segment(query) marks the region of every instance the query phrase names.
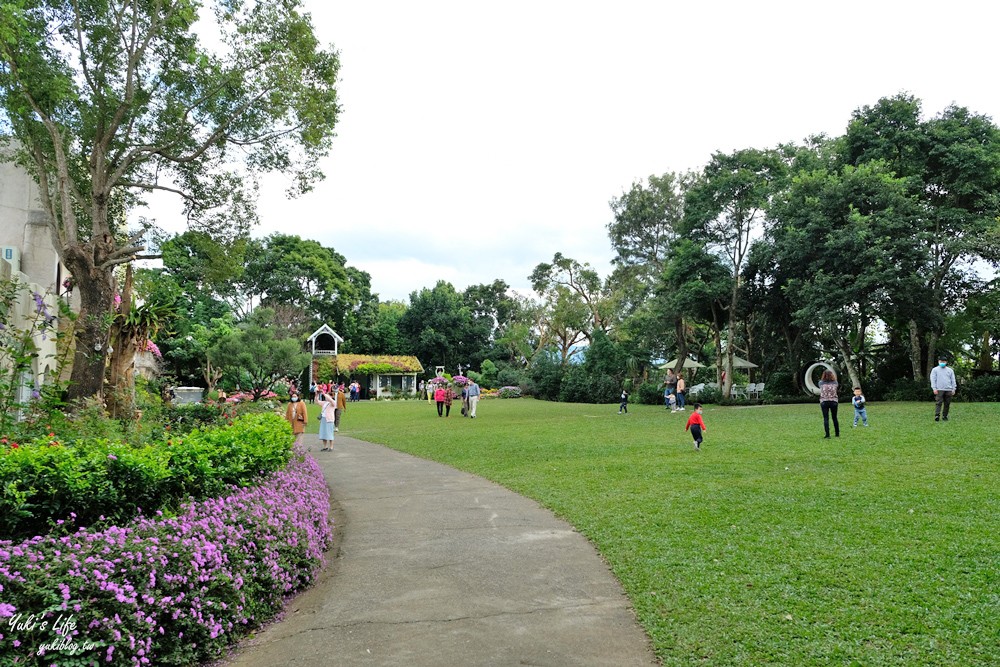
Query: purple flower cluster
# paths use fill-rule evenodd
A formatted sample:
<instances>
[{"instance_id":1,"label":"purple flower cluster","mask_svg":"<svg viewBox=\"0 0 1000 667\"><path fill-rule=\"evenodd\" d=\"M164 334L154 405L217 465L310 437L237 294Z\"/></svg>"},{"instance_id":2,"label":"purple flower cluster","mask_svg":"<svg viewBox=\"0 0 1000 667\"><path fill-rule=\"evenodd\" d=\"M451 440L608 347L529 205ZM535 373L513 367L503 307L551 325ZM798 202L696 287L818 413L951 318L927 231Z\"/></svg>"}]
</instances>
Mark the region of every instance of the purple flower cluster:
<instances>
[{"instance_id":1,"label":"purple flower cluster","mask_svg":"<svg viewBox=\"0 0 1000 667\"><path fill-rule=\"evenodd\" d=\"M0 540L0 664L47 665L64 656L51 648L55 639L73 647L73 658L113 665L190 664L220 656L227 645L277 613L286 597L313 580L331 540L328 491L318 464L298 450L288 466L256 487L232 488L228 496L183 505L176 516L143 517L125 526L36 537L18 544ZM29 623L33 616L50 629ZM58 622L67 617L75 619L72 624Z\"/></svg>"}]
</instances>

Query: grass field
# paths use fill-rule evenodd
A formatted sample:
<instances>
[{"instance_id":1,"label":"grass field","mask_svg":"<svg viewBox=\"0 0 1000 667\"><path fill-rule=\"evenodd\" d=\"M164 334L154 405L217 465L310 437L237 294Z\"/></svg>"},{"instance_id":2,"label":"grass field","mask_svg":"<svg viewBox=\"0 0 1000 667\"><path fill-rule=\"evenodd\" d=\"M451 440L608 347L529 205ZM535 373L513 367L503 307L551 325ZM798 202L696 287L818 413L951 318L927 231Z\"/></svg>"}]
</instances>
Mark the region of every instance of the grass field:
<instances>
[{"instance_id":1,"label":"grass field","mask_svg":"<svg viewBox=\"0 0 1000 667\"><path fill-rule=\"evenodd\" d=\"M661 407L631 405L629 415L617 416L617 405L560 404L518 399L482 401L477 420L437 417L434 407L424 402L351 403L340 427L344 434L393 447L489 478L552 509L594 541L624 586L664 665L1000 665L1000 404L954 404L951 422L934 423L932 403L870 404L871 428L851 428L853 409L841 409L842 438L823 440L819 405L705 408L706 441L697 453L684 429L687 413L672 415Z\"/></svg>"}]
</instances>

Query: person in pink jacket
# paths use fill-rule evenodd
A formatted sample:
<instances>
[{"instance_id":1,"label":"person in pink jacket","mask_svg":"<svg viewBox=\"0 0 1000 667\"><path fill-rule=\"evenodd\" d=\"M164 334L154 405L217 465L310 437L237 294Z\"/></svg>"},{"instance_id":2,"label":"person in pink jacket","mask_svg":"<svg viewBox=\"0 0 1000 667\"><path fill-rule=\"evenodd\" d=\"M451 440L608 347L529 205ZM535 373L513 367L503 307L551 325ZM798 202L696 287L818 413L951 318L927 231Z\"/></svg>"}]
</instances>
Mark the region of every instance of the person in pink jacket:
<instances>
[{"instance_id":1,"label":"person in pink jacket","mask_svg":"<svg viewBox=\"0 0 1000 667\"><path fill-rule=\"evenodd\" d=\"M444 408L447 392L443 384L437 384L434 393L434 397L437 407L438 416L443 418L444 412Z\"/></svg>"}]
</instances>

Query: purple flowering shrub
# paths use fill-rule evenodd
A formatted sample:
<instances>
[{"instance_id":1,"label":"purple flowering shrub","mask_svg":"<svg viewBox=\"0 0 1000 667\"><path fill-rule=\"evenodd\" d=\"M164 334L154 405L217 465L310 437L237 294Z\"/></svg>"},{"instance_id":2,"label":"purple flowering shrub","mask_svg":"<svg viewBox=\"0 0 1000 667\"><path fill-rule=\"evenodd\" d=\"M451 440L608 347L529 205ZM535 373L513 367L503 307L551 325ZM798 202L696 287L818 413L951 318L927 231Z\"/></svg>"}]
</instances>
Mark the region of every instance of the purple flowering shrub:
<instances>
[{"instance_id":1,"label":"purple flowering shrub","mask_svg":"<svg viewBox=\"0 0 1000 667\"><path fill-rule=\"evenodd\" d=\"M230 644L276 614L287 596L313 581L331 539L328 490L318 463L298 450L287 467L253 488L232 487L218 498L184 504L176 516L141 517L124 526L35 537L24 542L0 541L0 665L188 665L219 657Z\"/></svg>"},{"instance_id":2,"label":"purple flowering shrub","mask_svg":"<svg viewBox=\"0 0 1000 667\"><path fill-rule=\"evenodd\" d=\"M181 439L166 433L164 441L137 447L105 438L84 438L63 444L55 433L26 443L0 445L0 518L0 537L14 539L46 533L54 521L66 519L73 512L79 525L89 526L103 516L114 525L123 525L144 510L147 514L158 510L173 511L189 499L202 499L220 495L231 485L243 486L255 483L265 475L285 467L292 454L292 437L288 422L274 414L251 414L235 419L230 426L192 431Z\"/></svg>"},{"instance_id":3,"label":"purple flowering shrub","mask_svg":"<svg viewBox=\"0 0 1000 667\"><path fill-rule=\"evenodd\" d=\"M504 386L499 389L498 394L499 398L518 398L522 397L522 392L519 386Z\"/></svg>"}]
</instances>

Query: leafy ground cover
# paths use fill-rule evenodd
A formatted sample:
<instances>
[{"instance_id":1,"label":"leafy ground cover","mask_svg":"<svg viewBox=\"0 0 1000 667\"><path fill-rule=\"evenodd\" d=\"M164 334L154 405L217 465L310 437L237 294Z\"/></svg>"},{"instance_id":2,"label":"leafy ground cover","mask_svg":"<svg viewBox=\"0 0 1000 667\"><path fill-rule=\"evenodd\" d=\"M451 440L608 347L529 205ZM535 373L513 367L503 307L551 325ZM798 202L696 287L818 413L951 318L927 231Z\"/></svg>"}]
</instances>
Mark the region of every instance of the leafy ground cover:
<instances>
[{"instance_id":1,"label":"leafy ground cover","mask_svg":"<svg viewBox=\"0 0 1000 667\"><path fill-rule=\"evenodd\" d=\"M558 404L522 399L481 403L477 420L437 418L435 407L419 401L352 404L340 427L344 433L471 471L535 499L569 521L596 544L624 586L664 665L1000 665L1000 435L1000 403L955 404L950 422L934 423L932 403L878 403L869 405L870 428L851 428L853 410L841 411L842 437L824 441L818 405L705 408L706 439L702 452L694 452L684 426L687 417L652 406L630 406L629 415L617 416L617 405Z\"/></svg>"},{"instance_id":2,"label":"leafy ground cover","mask_svg":"<svg viewBox=\"0 0 1000 667\"><path fill-rule=\"evenodd\" d=\"M67 519L74 512L79 525L88 526L100 519L121 526L144 510L148 515L156 511L173 512L184 501L220 496L230 485L247 486L284 467L291 457L291 439L287 421L273 414L245 414L224 426L200 428L180 437L165 431L161 440L133 446L114 439L98 437L67 439L57 432L19 443L7 437L0 438L0 538L18 539L44 534L55 521Z\"/></svg>"}]
</instances>

